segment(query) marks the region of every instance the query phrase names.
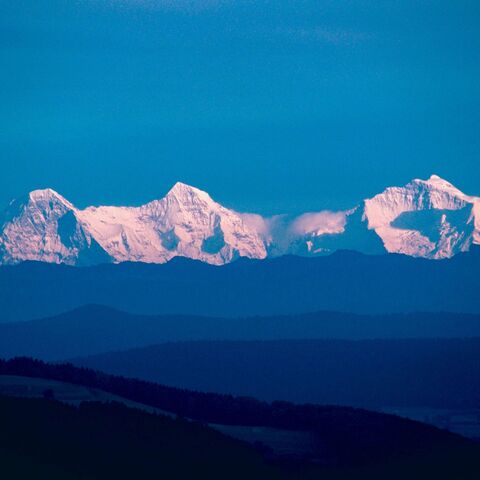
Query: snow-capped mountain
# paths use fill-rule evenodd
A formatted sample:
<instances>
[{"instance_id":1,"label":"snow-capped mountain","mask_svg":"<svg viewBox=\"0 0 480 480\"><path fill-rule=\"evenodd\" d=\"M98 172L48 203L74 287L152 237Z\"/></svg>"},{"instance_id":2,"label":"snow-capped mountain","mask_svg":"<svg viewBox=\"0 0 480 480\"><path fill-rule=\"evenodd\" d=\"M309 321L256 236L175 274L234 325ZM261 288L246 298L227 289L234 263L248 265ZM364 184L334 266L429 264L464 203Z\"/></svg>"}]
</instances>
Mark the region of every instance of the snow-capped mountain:
<instances>
[{"instance_id":1,"label":"snow-capped mountain","mask_svg":"<svg viewBox=\"0 0 480 480\"><path fill-rule=\"evenodd\" d=\"M205 192L182 183L176 183L164 198L149 203L140 207L91 207L76 213L85 229L94 237L105 251L116 261L138 261L163 263L175 256L183 256L200 260L214 264L224 264L242 256L252 258L264 258L266 254L265 246L259 234L244 223L240 215L219 205Z\"/></svg>"},{"instance_id":2,"label":"snow-capped mountain","mask_svg":"<svg viewBox=\"0 0 480 480\"><path fill-rule=\"evenodd\" d=\"M433 175L427 180L415 179L403 187L391 187L370 199L366 199L358 206L346 212L322 212L315 214L309 214L308 228L304 231L301 245L306 245L309 254L318 254L331 252L340 248L356 250L366 253L376 253L387 252L434 259L448 258L460 252L468 251L472 244L480 244L480 198L466 195L451 184L437 175ZM330 232L324 232L327 225L330 225ZM325 214L326 221L322 218L321 213Z\"/></svg>"},{"instance_id":3,"label":"snow-capped mountain","mask_svg":"<svg viewBox=\"0 0 480 480\"><path fill-rule=\"evenodd\" d=\"M163 198L139 207L89 207L81 211L51 189L33 191L24 199L13 201L6 212L0 236L0 258L2 263L15 263L26 260L34 260L75 265L110 262L137 261L163 263L175 256L184 256L215 264L224 264L239 257L264 258L266 254L265 244L258 233L246 225L239 214L225 208L213 201L207 193L179 182Z\"/></svg>"},{"instance_id":4,"label":"snow-capped mountain","mask_svg":"<svg viewBox=\"0 0 480 480\"><path fill-rule=\"evenodd\" d=\"M284 254L319 255L342 249L352 249L367 253L391 252L436 259L450 257L460 252L468 250L473 243L480 244L480 198L466 195L449 183L434 174L427 180L414 180L403 187L391 187L348 211L334 212L327 211L306 213L294 218L282 215L266 218L256 214L239 213L224 207L213 200L208 193L179 182L162 198L138 207L121 207L103 206L78 209L62 196L50 189L33 191L29 195L11 202L1 219L0 240L0 263L9 264L30 260L77 265L85 265L109 262L137 261L163 263L175 256L183 256L218 265L227 263L239 257L262 258Z\"/></svg>"},{"instance_id":5,"label":"snow-capped mountain","mask_svg":"<svg viewBox=\"0 0 480 480\"><path fill-rule=\"evenodd\" d=\"M4 213L0 237L0 262L8 264L28 260L35 260L53 263L84 264L101 263L109 260L96 241L84 228L77 216L78 212L70 202L51 189L33 191L24 197L12 201Z\"/></svg>"},{"instance_id":6,"label":"snow-capped mountain","mask_svg":"<svg viewBox=\"0 0 480 480\"><path fill-rule=\"evenodd\" d=\"M479 243L480 223L480 198L467 196L451 184L433 174L427 181L415 179L404 187L389 187L382 193L364 202L364 216L368 223L368 227L376 232L382 240L387 251L430 258L448 258L460 252L468 251L472 243Z\"/></svg>"}]
</instances>

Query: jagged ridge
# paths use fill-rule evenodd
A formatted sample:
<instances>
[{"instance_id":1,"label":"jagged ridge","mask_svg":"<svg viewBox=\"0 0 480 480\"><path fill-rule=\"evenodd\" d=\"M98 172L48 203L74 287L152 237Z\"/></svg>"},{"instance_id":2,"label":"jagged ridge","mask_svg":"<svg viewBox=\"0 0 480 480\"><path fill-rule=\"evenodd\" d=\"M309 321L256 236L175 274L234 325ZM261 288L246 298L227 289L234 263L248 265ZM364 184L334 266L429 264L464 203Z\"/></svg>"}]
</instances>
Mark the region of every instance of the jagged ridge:
<instances>
[{"instance_id":1,"label":"jagged ridge","mask_svg":"<svg viewBox=\"0 0 480 480\"><path fill-rule=\"evenodd\" d=\"M238 213L215 202L206 192L180 182L176 183L164 197L139 207L117 207L109 206L91 207L81 210L51 189L38 190L11 202L5 212L0 232L0 263L11 264L27 260L83 265L111 262L136 261L163 263L176 256L183 256L218 265L225 264L239 257L258 258L288 254L313 255L325 254L340 249L350 249L368 253L390 252L435 259L446 258L469 249L472 244L480 242L480 198L466 195L448 182L433 174L428 180L415 179L403 187L391 187L348 211L333 212L329 211L309 212L292 219L280 215L268 218L255 214Z\"/></svg>"}]
</instances>

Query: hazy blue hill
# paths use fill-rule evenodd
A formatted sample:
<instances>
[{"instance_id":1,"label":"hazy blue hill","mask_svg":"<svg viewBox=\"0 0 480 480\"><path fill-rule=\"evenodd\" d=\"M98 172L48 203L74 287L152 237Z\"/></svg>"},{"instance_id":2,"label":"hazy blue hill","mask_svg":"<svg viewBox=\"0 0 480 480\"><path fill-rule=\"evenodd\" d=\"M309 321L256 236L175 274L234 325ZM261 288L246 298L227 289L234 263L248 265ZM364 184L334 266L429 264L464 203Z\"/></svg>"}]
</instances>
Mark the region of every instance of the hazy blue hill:
<instances>
[{"instance_id":1,"label":"hazy blue hill","mask_svg":"<svg viewBox=\"0 0 480 480\"><path fill-rule=\"evenodd\" d=\"M287 256L269 260L253 260L241 259L221 268L182 258L175 258L169 263L160 265L135 263L79 268L51 264L31 263L0 267L0 321L25 320L53 315L87 304L101 304L136 313L149 314L175 313L214 316L243 316L300 313L322 310L364 313L385 313L418 311L480 313L480 259L479 248L475 247L468 253L458 255L448 260L434 261L398 255L369 256L347 251L340 251L327 257L308 258Z\"/></svg>"},{"instance_id":2,"label":"hazy blue hill","mask_svg":"<svg viewBox=\"0 0 480 480\"><path fill-rule=\"evenodd\" d=\"M257 342L194 342L172 343L120 352L109 353L75 360L76 364L120 375L135 377L184 388L251 396L271 401L280 399L303 403L356 405L374 408L391 406L404 407L425 407L441 409L480 409L480 338L466 339L421 339L348 341L330 340L304 340Z\"/></svg>"},{"instance_id":3,"label":"hazy blue hill","mask_svg":"<svg viewBox=\"0 0 480 480\"><path fill-rule=\"evenodd\" d=\"M255 340L335 338L340 339L398 338L480 337L480 315L439 313L422 313L379 315L363 315L335 312L321 312L297 315L286 315L266 317L226 318L174 315L150 316L130 314L106 307L90 305L54 317L24 322L10 322L0 325L0 355L5 357L27 355L45 359L62 359L128 349L173 341L206 340Z\"/></svg>"}]
</instances>

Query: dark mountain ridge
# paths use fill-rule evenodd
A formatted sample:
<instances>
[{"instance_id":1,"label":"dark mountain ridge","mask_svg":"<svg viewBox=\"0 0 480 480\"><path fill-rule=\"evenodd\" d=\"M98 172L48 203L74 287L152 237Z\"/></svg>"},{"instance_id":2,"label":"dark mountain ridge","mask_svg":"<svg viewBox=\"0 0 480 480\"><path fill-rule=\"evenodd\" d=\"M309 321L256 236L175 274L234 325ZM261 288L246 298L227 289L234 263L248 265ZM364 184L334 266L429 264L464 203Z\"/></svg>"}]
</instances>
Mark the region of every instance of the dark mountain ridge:
<instances>
[{"instance_id":1,"label":"dark mountain ridge","mask_svg":"<svg viewBox=\"0 0 480 480\"><path fill-rule=\"evenodd\" d=\"M138 314L183 314L232 317L300 313L323 310L359 313L398 313L418 311L480 313L480 247L472 247L471 251L446 260L435 261L394 254L371 256L343 250L326 257L308 258L287 256L265 260L242 259L221 267L214 266L183 258L176 258L165 264L120 263L79 268L60 265L27 262L16 266L0 266L0 321L26 320L53 315L88 304L101 304Z\"/></svg>"}]
</instances>

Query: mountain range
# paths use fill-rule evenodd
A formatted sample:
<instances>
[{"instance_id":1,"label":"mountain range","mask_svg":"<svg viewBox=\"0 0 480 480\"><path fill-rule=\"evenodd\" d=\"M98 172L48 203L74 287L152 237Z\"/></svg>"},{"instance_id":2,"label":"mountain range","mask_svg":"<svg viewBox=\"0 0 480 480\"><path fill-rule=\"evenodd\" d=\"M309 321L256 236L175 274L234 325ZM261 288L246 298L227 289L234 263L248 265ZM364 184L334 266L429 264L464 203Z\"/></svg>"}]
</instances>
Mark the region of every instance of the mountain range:
<instances>
[{"instance_id":1,"label":"mountain range","mask_svg":"<svg viewBox=\"0 0 480 480\"><path fill-rule=\"evenodd\" d=\"M24 262L14 266L5 265L0 268L0 322L26 320L54 315L88 304L103 305L138 314L182 314L223 317L240 317L262 315L281 315L313 312L322 310L373 314L415 312L435 312L480 313L480 247L476 245L469 251L441 261L435 261L403 255L365 255L357 252L339 251L330 255L309 258L297 256L284 256L263 260L243 258L219 268L199 261L178 257L164 264L152 264L137 262L95 265L82 268L41 262Z\"/></svg>"},{"instance_id":2,"label":"mountain range","mask_svg":"<svg viewBox=\"0 0 480 480\"><path fill-rule=\"evenodd\" d=\"M0 222L0 264L13 264L30 260L79 266L130 261L153 263L165 263L177 255L217 265L228 263L240 257L261 259L289 254L308 256L326 255L342 248L369 254L398 253L431 259L447 258L469 250L472 244L480 244L480 197L469 196L434 174L427 180L415 179L403 187L392 187L346 211L331 211L309 212L293 217L286 215L267 217L251 213L242 213L226 208L215 201L206 192L179 182L162 198L138 207L102 206L79 209L52 189L36 190L9 203Z\"/></svg>"}]
</instances>

